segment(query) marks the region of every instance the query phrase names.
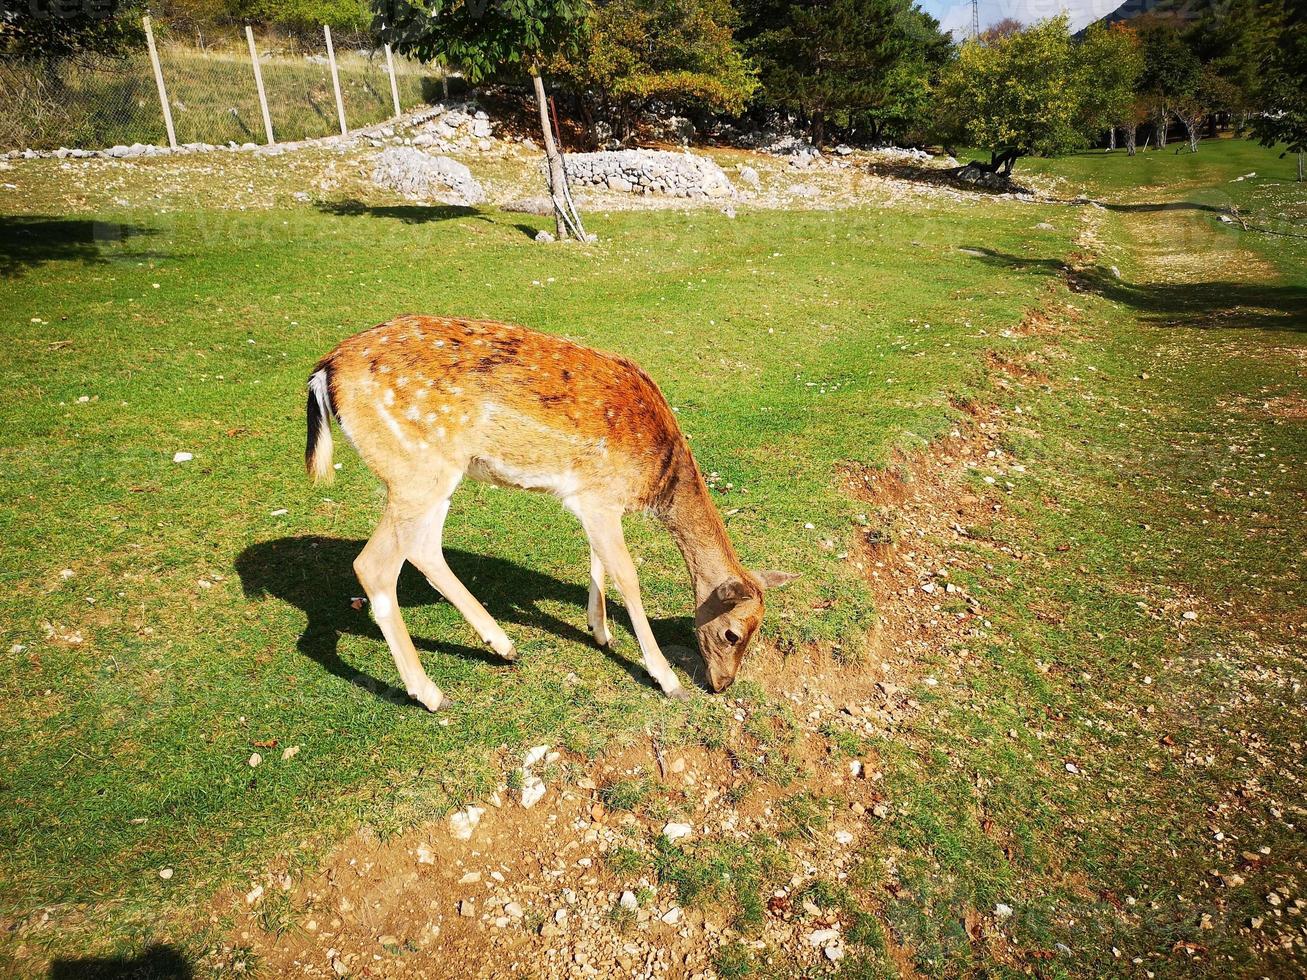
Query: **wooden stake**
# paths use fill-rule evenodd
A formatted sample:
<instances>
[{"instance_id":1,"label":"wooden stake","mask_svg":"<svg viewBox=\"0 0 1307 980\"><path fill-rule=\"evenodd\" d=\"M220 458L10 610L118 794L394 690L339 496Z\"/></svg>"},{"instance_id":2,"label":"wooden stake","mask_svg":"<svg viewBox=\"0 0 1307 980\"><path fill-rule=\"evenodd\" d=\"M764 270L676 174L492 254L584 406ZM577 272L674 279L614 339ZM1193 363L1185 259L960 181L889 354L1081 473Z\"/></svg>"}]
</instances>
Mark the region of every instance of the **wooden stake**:
<instances>
[{"instance_id":1,"label":"wooden stake","mask_svg":"<svg viewBox=\"0 0 1307 980\"><path fill-rule=\"evenodd\" d=\"M338 114L341 135L347 135L347 127L342 95L332 39L329 25L324 25L324 32Z\"/></svg>"},{"instance_id":2,"label":"wooden stake","mask_svg":"<svg viewBox=\"0 0 1307 980\"><path fill-rule=\"evenodd\" d=\"M268 146L274 144L275 140L264 85L261 74L259 59L251 26L247 25L245 29L248 43L261 110L265 128Z\"/></svg>"},{"instance_id":3,"label":"wooden stake","mask_svg":"<svg viewBox=\"0 0 1307 980\"><path fill-rule=\"evenodd\" d=\"M142 20L155 79L170 148L174 149L178 147L171 111L156 45L149 16L144 16Z\"/></svg>"},{"instance_id":4,"label":"wooden stake","mask_svg":"<svg viewBox=\"0 0 1307 980\"><path fill-rule=\"evenodd\" d=\"M390 77L390 81L394 111L394 114L397 118L401 113L401 109L396 77L391 47L389 43L385 43L384 48Z\"/></svg>"}]
</instances>

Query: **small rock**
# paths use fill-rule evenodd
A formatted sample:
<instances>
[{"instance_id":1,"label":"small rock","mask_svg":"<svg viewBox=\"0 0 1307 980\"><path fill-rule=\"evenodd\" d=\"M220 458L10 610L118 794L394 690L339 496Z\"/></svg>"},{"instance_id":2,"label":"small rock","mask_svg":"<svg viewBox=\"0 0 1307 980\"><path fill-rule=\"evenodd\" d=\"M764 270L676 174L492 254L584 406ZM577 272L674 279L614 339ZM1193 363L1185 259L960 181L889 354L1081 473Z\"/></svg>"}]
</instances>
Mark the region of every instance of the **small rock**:
<instances>
[{"instance_id":1,"label":"small rock","mask_svg":"<svg viewBox=\"0 0 1307 980\"><path fill-rule=\"evenodd\" d=\"M420 843L416 848L417 864L435 865L436 858L434 853L428 844L424 843Z\"/></svg>"},{"instance_id":2,"label":"small rock","mask_svg":"<svg viewBox=\"0 0 1307 980\"><path fill-rule=\"evenodd\" d=\"M483 807L469 806L466 810L458 811L449 817L449 821L451 832L456 839L463 840L469 840L475 831L485 811Z\"/></svg>"},{"instance_id":3,"label":"small rock","mask_svg":"<svg viewBox=\"0 0 1307 980\"><path fill-rule=\"evenodd\" d=\"M159 877L164 880L170 880L174 874L174 869L167 867L159 869L158 873Z\"/></svg>"},{"instance_id":4,"label":"small rock","mask_svg":"<svg viewBox=\"0 0 1307 980\"><path fill-rule=\"evenodd\" d=\"M662 832L664 837L671 842L689 836L692 832L692 828L690 824L673 822L665 825Z\"/></svg>"},{"instance_id":5,"label":"small rock","mask_svg":"<svg viewBox=\"0 0 1307 980\"><path fill-rule=\"evenodd\" d=\"M248 766L252 768L258 767L262 763L263 759L259 753L256 752L251 754L248 760Z\"/></svg>"},{"instance_id":6,"label":"small rock","mask_svg":"<svg viewBox=\"0 0 1307 980\"><path fill-rule=\"evenodd\" d=\"M678 924L682 920L683 912L679 906L674 906L661 917L661 921L666 924L674 926Z\"/></svg>"},{"instance_id":7,"label":"small rock","mask_svg":"<svg viewBox=\"0 0 1307 980\"><path fill-rule=\"evenodd\" d=\"M264 889L262 885L256 885L251 891L246 894L245 899L248 905L252 905L258 902L262 897L264 893Z\"/></svg>"},{"instance_id":8,"label":"small rock","mask_svg":"<svg viewBox=\"0 0 1307 980\"><path fill-rule=\"evenodd\" d=\"M289 746L284 749L281 757L283 761L288 761L297 755L301 749L301 745L292 745L294 746Z\"/></svg>"},{"instance_id":9,"label":"small rock","mask_svg":"<svg viewBox=\"0 0 1307 980\"><path fill-rule=\"evenodd\" d=\"M845 954L844 948L838 943L832 943L825 948L824 953L827 959L832 962L836 962L843 958Z\"/></svg>"},{"instance_id":10,"label":"small rock","mask_svg":"<svg viewBox=\"0 0 1307 980\"><path fill-rule=\"evenodd\" d=\"M518 902L509 902L504 907L504 911L513 918L518 919L524 918L525 913L523 908Z\"/></svg>"},{"instance_id":11,"label":"small rock","mask_svg":"<svg viewBox=\"0 0 1307 980\"><path fill-rule=\"evenodd\" d=\"M834 929L824 929L814 931L808 936L808 940L814 947L823 945L839 938L839 932Z\"/></svg>"},{"instance_id":12,"label":"small rock","mask_svg":"<svg viewBox=\"0 0 1307 980\"><path fill-rule=\"evenodd\" d=\"M529 809L542 799L546 791L545 783L537 776L528 776L524 782L521 791L521 804L524 809Z\"/></svg>"},{"instance_id":13,"label":"small rock","mask_svg":"<svg viewBox=\"0 0 1307 980\"><path fill-rule=\"evenodd\" d=\"M1009 905L1002 903L996 903L994 912L995 918L1000 921L1004 921L1013 915L1013 910Z\"/></svg>"},{"instance_id":14,"label":"small rock","mask_svg":"<svg viewBox=\"0 0 1307 980\"><path fill-rule=\"evenodd\" d=\"M478 883L481 879L482 875L479 871L471 871L466 873L459 879L458 884L465 885Z\"/></svg>"},{"instance_id":15,"label":"small rock","mask_svg":"<svg viewBox=\"0 0 1307 980\"><path fill-rule=\"evenodd\" d=\"M619 904L621 908L634 911L638 906L638 900L633 892L627 890L622 892L619 900Z\"/></svg>"},{"instance_id":16,"label":"small rock","mask_svg":"<svg viewBox=\"0 0 1307 980\"><path fill-rule=\"evenodd\" d=\"M476 912L475 901L472 899L465 899L459 902L458 906L459 916L464 917L471 918L475 916Z\"/></svg>"},{"instance_id":17,"label":"small rock","mask_svg":"<svg viewBox=\"0 0 1307 980\"><path fill-rule=\"evenodd\" d=\"M183 463L191 461L194 458L192 453L183 451L179 451L174 454L173 461L175 463Z\"/></svg>"},{"instance_id":18,"label":"small rock","mask_svg":"<svg viewBox=\"0 0 1307 980\"><path fill-rule=\"evenodd\" d=\"M555 236L551 233L543 229L538 231L534 237L534 240L539 243L554 243L556 240Z\"/></svg>"}]
</instances>

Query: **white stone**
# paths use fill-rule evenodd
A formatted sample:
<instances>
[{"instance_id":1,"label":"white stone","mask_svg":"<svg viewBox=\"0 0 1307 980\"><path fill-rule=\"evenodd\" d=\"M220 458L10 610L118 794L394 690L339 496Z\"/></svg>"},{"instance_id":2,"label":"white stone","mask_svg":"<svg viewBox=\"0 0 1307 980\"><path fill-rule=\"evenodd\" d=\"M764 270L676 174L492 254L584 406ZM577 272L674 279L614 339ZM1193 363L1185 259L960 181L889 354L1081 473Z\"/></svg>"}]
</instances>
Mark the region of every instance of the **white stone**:
<instances>
[{"instance_id":1,"label":"white stone","mask_svg":"<svg viewBox=\"0 0 1307 980\"><path fill-rule=\"evenodd\" d=\"M524 781L521 791L521 804L524 809L529 809L542 799L546 791L545 783L537 776L528 776Z\"/></svg>"},{"instance_id":2,"label":"white stone","mask_svg":"<svg viewBox=\"0 0 1307 980\"><path fill-rule=\"evenodd\" d=\"M470 806L465 810L457 811L449 816L449 821L451 832L456 839L463 840L469 840L472 836L480 822L481 818L485 811L483 807Z\"/></svg>"},{"instance_id":3,"label":"white stone","mask_svg":"<svg viewBox=\"0 0 1307 980\"><path fill-rule=\"evenodd\" d=\"M664 837L670 841L675 841L689 836L692 832L692 825L685 823L672 822L665 825L662 832Z\"/></svg>"}]
</instances>

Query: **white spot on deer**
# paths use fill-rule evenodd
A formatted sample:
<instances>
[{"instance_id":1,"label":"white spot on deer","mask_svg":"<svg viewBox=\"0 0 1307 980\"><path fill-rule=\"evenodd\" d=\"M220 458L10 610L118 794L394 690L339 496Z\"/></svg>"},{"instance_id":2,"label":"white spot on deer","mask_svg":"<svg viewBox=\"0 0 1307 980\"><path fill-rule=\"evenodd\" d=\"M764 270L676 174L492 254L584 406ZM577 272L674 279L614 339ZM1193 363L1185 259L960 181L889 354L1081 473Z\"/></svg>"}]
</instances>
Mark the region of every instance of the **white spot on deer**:
<instances>
[{"instance_id":1,"label":"white spot on deer","mask_svg":"<svg viewBox=\"0 0 1307 980\"><path fill-rule=\"evenodd\" d=\"M441 439L444 439L446 436L446 429L442 426L438 426L436 429L436 436Z\"/></svg>"},{"instance_id":2,"label":"white spot on deer","mask_svg":"<svg viewBox=\"0 0 1307 980\"><path fill-rule=\"evenodd\" d=\"M383 407L377 406L378 413L391 432L405 449L411 448L411 444L408 439L403 429L396 418Z\"/></svg>"},{"instance_id":3,"label":"white spot on deer","mask_svg":"<svg viewBox=\"0 0 1307 980\"><path fill-rule=\"evenodd\" d=\"M407 418L413 421L418 421L420 417L419 409L415 406L410 406L407 410L405 414Z\"/></svg>"},{"instance_id":4,"label":"white spot on deer","mask_svg":"<svg viewBox=\"0 0 1307 980\"><path fill-rule=\"evenodd\" d=\"M445 346L445 342L442 340L436 340L434 345L438 348Z\"/></svg>"},{"instance_id":5,"label":"white spot on deer","mask_svg":"<svg viewBox=\"0 0 1307 980\"><path fill-rule=\"evenodd\" d=\"M392 406L395 402L395 393L393 389L388 388L384 391L383 398L383 402L385 406Z\"/></svg>"},{"instance_id":6,"label":"white spot on deer","mask_svg":"<svg viewBox=\"0 0 1307 980\"><path fill-rule=\"evenodd\" d=\"M394 607L392 602L388 595L379 592L377 595L371 597L371 603L374 614L378 618L390 615Z\"/></svg>"},{"instance_id":7,"label":"white spot on deer","mask_svg":"<svg viewBox=\"0 0 1307 980\"><path fill-rule=\"evenodd\" d=\"M433 412L429 412L425 417L425 421L429 423L435 422L438 417L437 414Z\"/></svg>"}]
</instances>

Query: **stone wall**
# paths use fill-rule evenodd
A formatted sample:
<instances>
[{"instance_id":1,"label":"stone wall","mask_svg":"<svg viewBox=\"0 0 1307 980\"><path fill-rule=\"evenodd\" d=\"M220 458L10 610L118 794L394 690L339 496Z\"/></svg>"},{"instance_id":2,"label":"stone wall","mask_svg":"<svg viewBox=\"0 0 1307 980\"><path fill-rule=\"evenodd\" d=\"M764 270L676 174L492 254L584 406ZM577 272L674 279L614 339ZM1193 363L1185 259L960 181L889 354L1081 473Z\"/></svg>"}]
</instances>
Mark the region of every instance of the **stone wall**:
<instances>
[{"instance_id":1,"label":"stone wall","mask_svg":"<svg viewBox=\"0 0 1307 980\"><path fill-rule=\"evenodd\" d=\"M591 153L567 154L565 160L570 183L579 187L593 187L612 191L642 194L659 194L687 198L728 198L736 196L735 189L720 167L712 160L687 153L643 150L622 150Z\"/></svg>"},{"instance_id":2,"label":"stone wall","mask_svg":"<svg viewBox=\"0 0 1307 980\"><path fill-rule=\"evenodd\" d=\"M476 204L485 200L485 192L466 166L448 157L431 155L415 147L393 147L384 150L374 157L372 179L376 185L388 188L414 200L436 200L459 204Z\"/></svg>"}]
</instances>

